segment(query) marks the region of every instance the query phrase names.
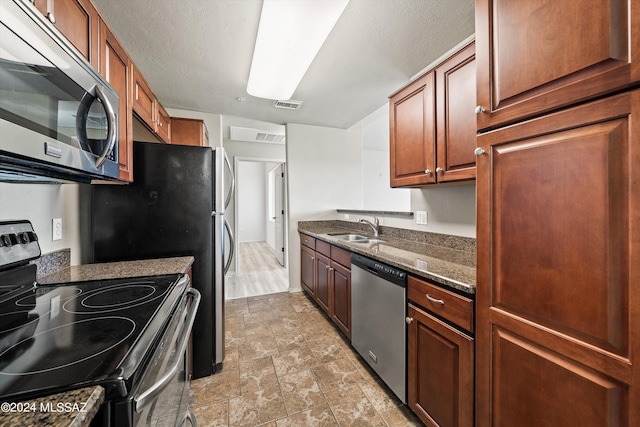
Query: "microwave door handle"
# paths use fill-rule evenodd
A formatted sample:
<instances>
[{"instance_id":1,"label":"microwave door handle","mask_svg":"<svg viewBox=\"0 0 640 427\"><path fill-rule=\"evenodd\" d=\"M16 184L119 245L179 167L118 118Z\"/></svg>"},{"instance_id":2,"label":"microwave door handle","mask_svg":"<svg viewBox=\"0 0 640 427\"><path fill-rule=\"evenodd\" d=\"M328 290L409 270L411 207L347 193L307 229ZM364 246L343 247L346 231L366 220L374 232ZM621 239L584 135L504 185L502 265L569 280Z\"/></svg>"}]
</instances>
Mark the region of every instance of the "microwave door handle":
<instances>
[{"instance_id":1,"label":"microwave door handle","mask_svg":"<svg viewBox=\"0 0 640 427\"><path fill-rule=\"evenodd\" d=\"M100 168L105 162L109 153L113 150L116 140L116 117L112 105L102 91L99 86L95 86L96 95L100 100L105 108L107 118L108 128L107 132L108 134L107 139L108 143L103 151L96 160L95 164L96 168Z\"/></svg>"},{"instance_id":2,"label":"microwave door handle","mask_svg":"<svg viewBox=\"0 0 640 427\"><path fill-rule=\"evenodd\" d=\"M178 347L179 348L174 362L164 375L155 383L134 398L134 408L137 413L141 412L147 405L154 401L156 397L165 387L169 385L171 381L180 368L183 362L183 356L187 348L191 333L185 333ZM197 312L201 297L200 292L193 288L189 288L186 293L193 297L189 314L188 314L186 330L191 332Z\"/></svg>"}]
</instances>

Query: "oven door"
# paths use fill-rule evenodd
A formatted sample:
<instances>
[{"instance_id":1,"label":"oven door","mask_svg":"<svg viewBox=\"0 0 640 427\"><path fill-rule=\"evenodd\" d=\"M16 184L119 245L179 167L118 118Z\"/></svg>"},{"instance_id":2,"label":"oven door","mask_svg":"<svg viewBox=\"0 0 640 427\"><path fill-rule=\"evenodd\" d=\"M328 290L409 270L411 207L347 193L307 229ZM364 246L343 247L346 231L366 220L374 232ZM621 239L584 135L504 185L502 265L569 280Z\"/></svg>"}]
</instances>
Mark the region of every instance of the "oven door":
<instances>
[{"instance_id":1,"label":"oven door","mask_svg":"<svg viewBox=\"0 0 640 427\"><path fill-rule=\"evenodd\" d=\"M132 389L133 398L130 402L132 407L127 408L127 418L132 417L132 424L123 421L119 416L120 411L116 409L116 425L121 426L127 425L140 426L153 426L160 425L181 426L187 419L191 419L192 425L196 425L195 419L189 410L189 395L190 365L189 342L194 320L200 300L200 293L191 287L186 293L172 318L172 320L158 345L141 379Z\"/></svg>"}]
</instances>

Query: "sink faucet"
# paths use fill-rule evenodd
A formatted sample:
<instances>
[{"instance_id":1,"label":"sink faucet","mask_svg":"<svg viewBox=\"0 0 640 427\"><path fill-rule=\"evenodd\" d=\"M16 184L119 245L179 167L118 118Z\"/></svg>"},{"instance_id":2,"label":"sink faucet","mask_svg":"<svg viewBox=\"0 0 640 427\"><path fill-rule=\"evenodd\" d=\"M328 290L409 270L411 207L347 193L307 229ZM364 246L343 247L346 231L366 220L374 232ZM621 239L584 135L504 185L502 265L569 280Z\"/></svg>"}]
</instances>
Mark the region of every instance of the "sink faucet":
<instances>
[{"instance_id":1,"label":"sink faucet","mask_svg":"<svg viewBox=\"0 0 640 427\"><path fill-rule=\"evenodd\" d=\"M379 225L379 220L376 216L373 217L374 221L373 223L363 218L359 218L358 222L367 224L368 225L373 229L374 233L374 237L378 237L379 229L378 231Z\"/></svg>"}]
</instances>

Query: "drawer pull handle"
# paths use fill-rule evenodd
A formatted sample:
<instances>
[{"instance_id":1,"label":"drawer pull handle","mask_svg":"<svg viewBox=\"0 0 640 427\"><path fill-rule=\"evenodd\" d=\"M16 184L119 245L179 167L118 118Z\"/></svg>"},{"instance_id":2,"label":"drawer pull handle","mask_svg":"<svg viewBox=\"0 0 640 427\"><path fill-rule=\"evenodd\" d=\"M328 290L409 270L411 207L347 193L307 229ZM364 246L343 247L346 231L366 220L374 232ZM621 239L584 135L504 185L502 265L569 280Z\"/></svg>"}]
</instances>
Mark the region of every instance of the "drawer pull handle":
<instances>
[{"instance_id":1,"label":"drawer pull handle","mask_svg":"<svg viewBox=\"0 0 640 427\"><path fill-rule=\"evenodd\" d=\"M431 302L443 305L446 303L443 300L432 297L428 294L426 294L426 298Z\"/></svg>"}]
</instances>

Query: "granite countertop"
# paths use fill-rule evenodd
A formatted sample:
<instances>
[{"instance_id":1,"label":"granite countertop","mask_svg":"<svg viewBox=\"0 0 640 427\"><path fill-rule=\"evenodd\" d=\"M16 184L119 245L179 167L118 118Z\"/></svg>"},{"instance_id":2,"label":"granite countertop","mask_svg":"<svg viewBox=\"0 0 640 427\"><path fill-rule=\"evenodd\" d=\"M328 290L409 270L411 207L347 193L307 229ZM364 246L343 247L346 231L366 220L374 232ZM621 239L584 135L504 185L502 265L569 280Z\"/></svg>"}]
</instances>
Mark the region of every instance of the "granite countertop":
<instances>
[{"instance_id":1,"label":"granite countertop","mask_svg":"<svg viewBox=\"0 0 640 427\"><path fill-rule=\"evenodd\" d=\"M3 427L68 427L82 427L89 426L104 401L105 392L102 386L93 386L61 393L27 401L16 403L1 402L0 423Z\"/></svg>"},{"instance_id":2,"label":"granite countertop","mask_svg":"<svg viewBox=\"0 0 640 427\"><path fill-rule=\"evenodd\" d=\"M419 232L415 233L416 240L409 239L413 234L405 230L398 232L390 227L380 227L380 233L377 238L384 241L383 243L356 243L339 239L334 235L351 233L372 236L371 230L365 231L358 224L344 221L300 221L298 225L298 231L348 250L397 267L417 276L422 277L469 294L475 294L476 276L476 259L474 239Z\"/></svg>"},{"instance_id":3,"label":"granite countertop","mask_svg":"<svg viewBox=\"0 0 640 427\"><path fill-rule=\"evenodd\" d=\"M185 257L178 257L143 260L89 264L67 267L49 275L39 278L37 283L44 284L50 284L94 280L103 280L121 278L171 274L184 274L188 272L195 259L189 255Z\"/></svg>"}]
</instances>

